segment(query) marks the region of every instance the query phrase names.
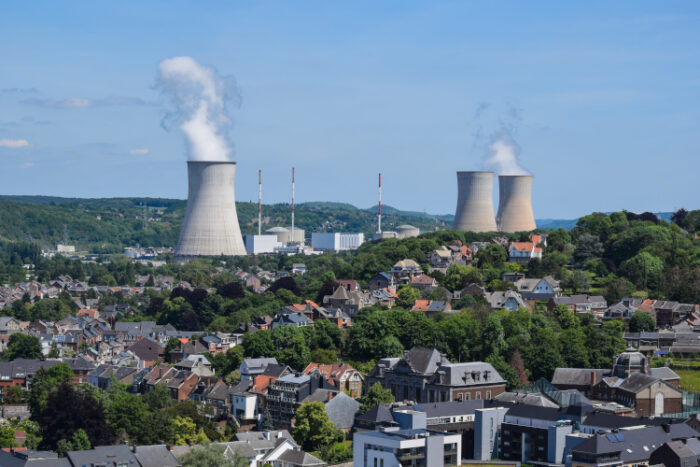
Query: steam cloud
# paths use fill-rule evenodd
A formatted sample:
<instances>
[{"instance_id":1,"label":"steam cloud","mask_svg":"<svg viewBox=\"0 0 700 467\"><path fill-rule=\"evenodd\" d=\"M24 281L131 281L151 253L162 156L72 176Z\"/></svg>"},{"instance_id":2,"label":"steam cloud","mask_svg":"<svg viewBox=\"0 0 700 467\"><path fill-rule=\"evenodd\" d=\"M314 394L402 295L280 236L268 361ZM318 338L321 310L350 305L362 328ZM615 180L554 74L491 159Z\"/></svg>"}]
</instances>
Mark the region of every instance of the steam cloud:
<instances>
[{"instance_id":1,"label":"steam cloud","mask_svg":"<svg viewBox=\"0 0 700 467\"><path fill-rule=\"evenodd\" d=\"M516 141L517 128L522 119L522 111L511 103L506 104L505 109L498 109L488 102L481 102L476 107L474 117L474 148L486 149L483 164L485 168L496 171L500 175L531 175L528 171L520 166L518 161L519 147Z\"/></svg>"},{"instance_id":2,"label":"steam cloud","mask_svg":"<svg viewBox=\"0 0 700 467\"><path fill-rule=\"evenodd\" d=\"M507 138L499 138L492 142L488 147L490 155L485 161L485 165L493 168L497 171L499 175L530 175L530 173L519 165L517 158L518 148L516 144Z\"/></svg>"},{"instance_id":3,"label":"steam cloud","mask_svg":"<svg viewBox=\"0 0 700 467\"><path fill-rule=\"evenodd\" d=\"M227 135L232 123L227 114L227 104L233 99L238 97L236 86L232 78L220 76L214 68L203 66L190 57L182 56L163 60L158 67L158 85L165 96L169 98L175 110L167 115L162 124L167 129L170 122L177 124L187 140L189 159L196 161L230 161L229 155L232 151Z\"/></svg>"}]
</instances>

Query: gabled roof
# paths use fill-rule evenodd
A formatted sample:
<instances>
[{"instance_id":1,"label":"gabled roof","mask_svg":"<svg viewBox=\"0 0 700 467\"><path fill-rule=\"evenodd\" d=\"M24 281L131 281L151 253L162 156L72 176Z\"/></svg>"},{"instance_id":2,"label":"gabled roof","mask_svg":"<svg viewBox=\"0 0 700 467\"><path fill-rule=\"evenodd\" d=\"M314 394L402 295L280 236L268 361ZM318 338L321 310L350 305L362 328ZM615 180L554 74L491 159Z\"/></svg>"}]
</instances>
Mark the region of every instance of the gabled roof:
<instances>
[{"instance_id":1,"label":"gabled roof","mask_svg":"<svg viewBox=\"0 0 700 467\"><path fill-rule=\"evenodd\" d=\"M418 347L415 347L405 353L403 359L414 372L425 374L434 374L440 364L449 363L449 362L440 352L435 349L430 349Z\"/></svg>"},{"instance_id":2,"label":"gabled roof","mask_svg":"<svg viewBox=\"0 0 700 467\"><path fill-rule=\"evenodd\" d=\"M159 359L160 355L164 353L165 348L158 343L149 338L144 337L132 345L127 349L135 354L139 359L146 361L156 361Z\"/></svg>"}]
</instances>

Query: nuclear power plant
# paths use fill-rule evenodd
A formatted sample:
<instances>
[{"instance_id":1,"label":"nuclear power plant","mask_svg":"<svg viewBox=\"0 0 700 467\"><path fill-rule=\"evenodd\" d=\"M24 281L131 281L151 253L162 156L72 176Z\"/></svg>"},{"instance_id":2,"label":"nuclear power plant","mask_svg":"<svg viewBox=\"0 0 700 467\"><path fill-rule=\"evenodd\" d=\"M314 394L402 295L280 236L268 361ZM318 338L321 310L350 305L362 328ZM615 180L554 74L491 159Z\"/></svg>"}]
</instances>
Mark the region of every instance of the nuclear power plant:
<instances>
[{"instance_id":1,"label":"nuclear power plant","mask_svg":"<svg viewBox=\"0 0 700 467\"><path fill-rule=\"evenodd\" d=\"M175 254L176 259L183 260L198 256L245 255L246 251L241 234L236 208L234 191L236 162L188 161L188 197L186 213Z\"/></svg>"},{"instance_id":2,"label":"nuclear power plant","mask_svg":"<svg viewBox=\"0 0 700 467\"><path fill-rule=\"evenodd\" d=\"M496 231L493 203L493 183L494 173L486 171L458 171L457 175L458 189L458 199L454 222L454 230L481 232L489 232Z\"/></svg>"},{"instance_id":3,"label":"nuclear power plant","mask_svg":"<svg viewBox=\"0 0 700 467\"><path fill-rule=\"evenodd\" d=\"M530 231L536 228L532 206L532 183L533 177L529 175L499 175L499 205L497 217L494 219L493 199L493 183L494 173L483 171L457 172L458 188L458 200L454 223L454 230L478 232L489 232L494 231L509 232Z\"/></svg>"},{"instance_id":4,"label":"nuclear power plant","mask_svg":"<svg viewBox=\"0 0 700 467\"><path fill-rule=\"evenodd\" d=\"M536 225L532 207L532 185L533 177L530 175L501 175L499 178L499 205L497 217L497 222L499 231L506 232L511 232L530 231L536 229Z\"/></svg>"}]
</instances>

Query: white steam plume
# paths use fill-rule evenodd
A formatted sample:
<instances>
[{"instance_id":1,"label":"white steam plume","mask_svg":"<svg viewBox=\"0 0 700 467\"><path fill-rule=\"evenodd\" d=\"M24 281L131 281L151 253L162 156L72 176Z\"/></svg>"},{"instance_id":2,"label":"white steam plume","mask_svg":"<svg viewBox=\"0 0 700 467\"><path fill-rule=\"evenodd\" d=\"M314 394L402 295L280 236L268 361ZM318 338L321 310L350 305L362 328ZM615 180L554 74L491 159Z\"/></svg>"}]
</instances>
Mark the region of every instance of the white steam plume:
<instances>
[{"instance_id":1,"label":"white steam plume","mask_svg":"<svg viewBox=\"0 0 700 467\"><path fill-rule=\"evenodd\" d=\"M232 123L227 114L227 104L233 99L239 98L233 78L220 76L214 68L201 65L191 57L183 56L163 60L158 67L158 85L174 106L174 111L166 115L163 124L166 128L172 122L178 124L188 143L189 159L197 161L230 161L229 156L232 150L227 135Z\"/></svg>"},{"instance_id":2,"label":"white steam plume","mask_svg":"<svg viewBox=\"0 0 700 467\"><path fill-rule=\"evenodd\" d=\"M494 169L500 175L530 175L530 173L519 165L517 158L518 146L507 138L498 138L491 143L488 147L489 155L485 161L485 165Z\"/></svg>"}]
</instances>

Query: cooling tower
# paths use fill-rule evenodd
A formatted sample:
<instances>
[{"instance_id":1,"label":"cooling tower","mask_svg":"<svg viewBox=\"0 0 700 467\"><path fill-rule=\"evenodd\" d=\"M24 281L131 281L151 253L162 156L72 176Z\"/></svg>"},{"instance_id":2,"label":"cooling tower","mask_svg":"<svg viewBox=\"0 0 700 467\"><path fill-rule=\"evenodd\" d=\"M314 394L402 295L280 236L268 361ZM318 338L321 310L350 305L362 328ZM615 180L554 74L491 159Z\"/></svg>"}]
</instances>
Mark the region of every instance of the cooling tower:
<instances>
[{"instance_id":1,"label":"cooling tower","mask_svg":"<svg viewBox=\"0 0 700 467\"><path fill-rule=\"evenodd\" d=\"M246 251L241 234L237 215L234 192L236 162L216 162L188 161L188 182L189 186L187 208L175 255L180 260L196 256L245 255Z\"/></svg>"},{"instance_id":2,"label":"cooling tower","mask_svg":"<svg viewBox=\"0 0 700 467\"><path fill-rule=\"evenodd\" d=\"M532 206L532 183L533 177L530 175L501 175L499 178L499 207L497 216L497 220L499 231L507 232L533 231L536 227Z\"/></svg>"},{"instance_id":3,"label":"cooling tower","mask_svg":"<svg viewBox=\"0 0 700 467\"><path fill-rule=\"evenodd\" d=\"M458 190L458 199L454 222L454 230L481 232L491 232L497 230L494 216L493 201L493 184L494 172L461 171L457 172Z\"/></svg>"}]
</instances>

